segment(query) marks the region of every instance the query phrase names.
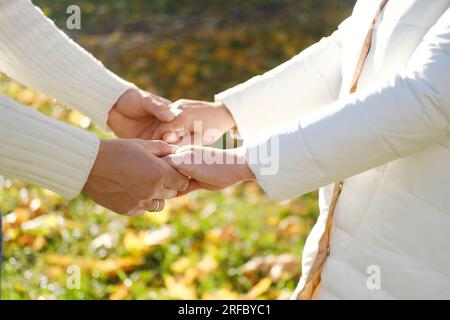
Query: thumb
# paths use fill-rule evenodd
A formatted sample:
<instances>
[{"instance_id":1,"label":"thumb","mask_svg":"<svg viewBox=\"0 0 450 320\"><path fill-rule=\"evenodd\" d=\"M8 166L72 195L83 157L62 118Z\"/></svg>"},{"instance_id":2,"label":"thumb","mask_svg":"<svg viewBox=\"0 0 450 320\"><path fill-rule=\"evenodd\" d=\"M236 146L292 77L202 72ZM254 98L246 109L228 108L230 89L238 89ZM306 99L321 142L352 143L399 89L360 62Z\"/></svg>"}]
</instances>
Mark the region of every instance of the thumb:
<instances>
[{"instance_id":1,"label":"thumb","mask_svg":"<svg viewBox=\"0 0 450 320\"><path fill-rule=\"evenodd\" d=\"M169 122L174 120L176 116L169 106L170 106L171 102L161 97L154 95L150 95L143 98L142 103L142 108L147 112L152 115L159 120L163 122Z\"/></svg>"}]
</instances>

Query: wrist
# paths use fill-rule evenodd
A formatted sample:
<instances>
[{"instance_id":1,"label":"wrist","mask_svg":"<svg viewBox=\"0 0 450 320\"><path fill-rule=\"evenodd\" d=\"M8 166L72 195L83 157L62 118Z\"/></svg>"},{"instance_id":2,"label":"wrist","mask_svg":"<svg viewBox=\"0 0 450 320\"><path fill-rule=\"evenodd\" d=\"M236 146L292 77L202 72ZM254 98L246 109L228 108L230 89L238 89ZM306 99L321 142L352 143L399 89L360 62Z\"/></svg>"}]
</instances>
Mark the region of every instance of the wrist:
<instances>
[{"instance_id":1,"label":"wrist","mask_svg":"<svg viewBox=\"0 0 450 320\"><path fill-rule=\"evenodd\" d=\"M236 127L236 123L231 113L227 107L224 103L219 101L220 102L215 102L214 105L215 109L219 111L219 116L222 122L224 127L226 130L230 130Z\"/></svg>"},{"instance_id":2,"label":"wrist","mask_svg":"<svg viewBox=\"0 0 450 320\"><path fill-rule=\"evenodd\" d=\"M234 151L237 163L238 171L238 176L239 182L250 181L255 181L256 179L255 175L254 174L251 170L247 162L246 155L246 148L244 147L239 147L241 148L234 149Z\"/></svg>"}]
</instances>

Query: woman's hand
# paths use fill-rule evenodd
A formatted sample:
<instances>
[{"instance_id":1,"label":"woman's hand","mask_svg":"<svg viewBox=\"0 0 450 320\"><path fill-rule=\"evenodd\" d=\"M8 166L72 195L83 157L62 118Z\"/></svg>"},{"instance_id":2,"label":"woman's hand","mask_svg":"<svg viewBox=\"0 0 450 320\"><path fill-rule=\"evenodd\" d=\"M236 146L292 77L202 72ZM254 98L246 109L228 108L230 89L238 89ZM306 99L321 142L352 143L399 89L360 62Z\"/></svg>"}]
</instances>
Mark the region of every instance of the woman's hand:
<instances>
[{"instance_id":1,"label":"woman's hand","mask_svg":"<svg viewBox=\"0 0 450 320\"><path fill-rule=\"evenodd\" d=\"M246 161L244 148L225 150L195 146L188 146L178 149L176 153L163 158L181 173L190 179L189 187L183 194L199 189L205 189L211 191L221 190L234 185L238 183L255 179L254 175L251 171Z\"/></svg>"},{"instance_id":2,"label":"woman's hand","mask_svg":"<svg viewBox=\"0 0 450 320\"><path fill-rule=\"evenodd\" d=\"M172 144L185 145L210 145L218 140L229 130L236 126L235 122L231 114L223 103L219 102L208 102L188 100L180 100L171 105L171 110L176 116L173 121L161 124L155 132L155 138L160 139Z\"/></svg>"}]
</instances>

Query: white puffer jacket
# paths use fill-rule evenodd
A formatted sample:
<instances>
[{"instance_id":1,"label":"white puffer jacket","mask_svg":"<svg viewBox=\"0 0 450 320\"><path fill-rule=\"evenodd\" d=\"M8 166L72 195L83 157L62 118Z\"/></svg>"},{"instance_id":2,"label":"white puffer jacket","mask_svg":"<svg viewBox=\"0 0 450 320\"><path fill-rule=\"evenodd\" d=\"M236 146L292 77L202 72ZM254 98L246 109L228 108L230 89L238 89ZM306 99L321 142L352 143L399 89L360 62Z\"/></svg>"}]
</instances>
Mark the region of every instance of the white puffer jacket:
<instances>
[{"instance_id":1,"label":"white puffer jacket","mask_svg":"<svg viewBox=\"0 0 450 320\"><path fill-rule=\"evenodd\" d=\"M266 164L251 162L251 166L263 188L272 197L284 199L307 193L320 187L320 217L305 245L303 261L303 275L294 298L301 296L320 248L320 240L324 232L334 182L345 179L344 188L335 212L328 256L313 298L324 299L414 299L450 298L450 17L450 0L390 0L378 20L373 36L373 42L360 79L357 94L349 95L350 85L364 41L381 0L359 0L351 17L345 21L335 33L274 70L217 96L229 107L248 146L249 162L255 149L263 150L269 144L277 147L271 159L277 170L275 174L263 170ZM282 125L282 130L268 129Z\"/></svg>"}]
</instances>

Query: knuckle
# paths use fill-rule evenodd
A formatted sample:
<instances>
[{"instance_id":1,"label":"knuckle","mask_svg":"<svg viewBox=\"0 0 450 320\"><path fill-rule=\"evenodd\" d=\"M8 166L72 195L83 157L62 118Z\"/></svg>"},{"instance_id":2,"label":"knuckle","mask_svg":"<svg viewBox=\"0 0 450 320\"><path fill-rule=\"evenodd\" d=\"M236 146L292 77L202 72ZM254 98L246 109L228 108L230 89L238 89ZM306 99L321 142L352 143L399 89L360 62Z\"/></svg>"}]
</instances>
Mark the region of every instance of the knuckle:
<instances>
[{"instance_id":1,"label":"knuckle","mask_svg":"<svg viewBox=\"0 0 450 320\"><path fill-rule=\"evenodd\" d=\"M196 104L196 102L192 100L186 99L180 99L182 100L178 100L174 105L180 110L184 110L195 104Z\"/></svg>"},{"instance_id":2,"label":"knuckle","mask_svg":"<svg viewBox=\"0 0 450 320\"><path fill-rule=\"evenodd\" d=\"M153 194L153 190L155 190L159 187L162 186L165 180L165 175L158 170L151 179L149 179L148 183L148 187L151 188Z\"/></svg>"}]
</instances>

